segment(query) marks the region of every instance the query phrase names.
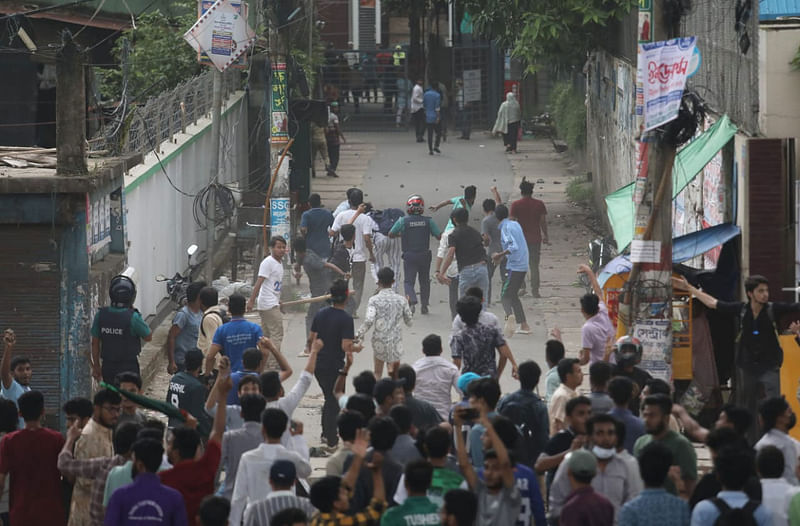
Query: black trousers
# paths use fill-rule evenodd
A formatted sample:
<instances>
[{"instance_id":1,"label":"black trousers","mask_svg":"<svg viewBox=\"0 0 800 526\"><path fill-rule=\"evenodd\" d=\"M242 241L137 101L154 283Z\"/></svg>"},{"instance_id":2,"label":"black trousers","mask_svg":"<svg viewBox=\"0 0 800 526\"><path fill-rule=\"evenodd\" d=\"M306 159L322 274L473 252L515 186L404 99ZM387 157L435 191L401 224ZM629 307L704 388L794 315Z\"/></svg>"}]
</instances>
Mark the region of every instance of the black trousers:
<instances>
[{"instance_id":1,"label":"black trousers","mask_svg":"<svg viewBox=\"0 0 800 526\"><path fill-rule=\"evenodd\" d=\"M412 306L417 303L417 296L415 290L415 285L418 275L419 279L421 302L424 307L429 306L430 290L430 267L433 255L429 252L407 252L403 254L404 293L409 298L409 302Z\"/></svg>"},{"instance_id":2,"label":"black trousers","mask_svg":"<svg viewBox=\"0 0 800 526\"><path fill-rule=\"evenodd\" d=\"M526 323L526 320L522 304L518 294L521 287L524 283L526 271L510 271L507 278L504 283L501 296L503 306L506 316L513 313L518 324Z\"/></svg>"},{"instance_id":3,"label":"black trousers","mask_svg":"<svg viewBox=\"0 0 800 526\"><path fill-rule=\"evenodd\" d=\"M531 286L531 292L535 295L539 293L540 281L540 275L539 271L541 248L541 243L528 243L529 259L530 280Z\"/></svg>"},{"instance_id":4,"label":"black trousers","mask_svg":"<svg viewBox=\"0 0 800 526\"><path fill-rule=\"evenodd\" d=\"M425 124L425 110L421 108L412 114L412 118L414 123L416 136L417 141L422 141L424 138Z\"/></svg>"},{"instance_id":5,"label":"black trousers","mask_svg":"<svg viewBox=\"0 0 800 526\"><path fill-rule=\"evenodd\" d=\"M330 162L330 169L334 171L337 169L339 161L340 155L340 144L330 144L329 142L327 146L328 150L328 154Z\"/></svg>"},{"instance_id":6,"label":"black trousers","mask_svg":"<svg viewBox=\"0 0 800 526\"><path fill-rule=\"evenodd\" d=\"M315 372L315 376L322 391L324 396L324 402L321 421L323 437L329 446L334 446L338 443L337 420L339 412L339 404L334 394L334 386L338 377L338 367L318 367Z\"/></svg>"},{"instance_id":7,"label":"black trousers","mask_svg":"<svg viewBox=\"0 0 800 526\"><path fill-rule=\"evenodd\" d=\"M508 123L507 128L508 133L504 136L504 142L507 146L507 149L511 151L517 151L518 134L519 126L519 121L512 123Z\"/></svg>"},{"instance_id":8,"label":"black trousers","mask_svg":"<svg viewBox=\"0 0 800 526\"><path fill-rule=\"evenodd\" d=\"M120 373L125 372L133 372L140 375L140 369L137 357L133 357L132 359L124 361L119 361L111 362L104 359L101 360L101 369L103 381L109 384L114 384L116 376Z\"/></svg>"},{"instance_id":9,"label":"black trousers","mask_svg":"<svg viewBox=\"0 0 800 526\"><path fill-rule=\"evenodd\" d=\"M440 144L441 138L441 130L440 123L427 123L427 140L430 152L432 152L434 148L438 148ZM435 136L435 143L434 140L434 134Z\"/></svg>"}]
</instances>

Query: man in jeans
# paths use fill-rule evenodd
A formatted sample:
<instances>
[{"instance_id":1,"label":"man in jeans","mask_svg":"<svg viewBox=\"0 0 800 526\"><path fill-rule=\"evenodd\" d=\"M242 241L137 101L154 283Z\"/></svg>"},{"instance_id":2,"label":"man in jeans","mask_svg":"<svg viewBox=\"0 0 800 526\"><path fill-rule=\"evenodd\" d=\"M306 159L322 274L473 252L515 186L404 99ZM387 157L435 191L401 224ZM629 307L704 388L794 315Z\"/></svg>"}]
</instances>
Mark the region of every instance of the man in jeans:
<instances>
[{"instance_id":1,"label":"man in jeans","mask_svg":"<svg viewBox=\"0 0 800 526\"><path fill-rule=\"evenodd\" d=\"M532 198L534 184L524 179L519 186L522 197L511 204L510 217L520 223L528 246L528 255L530 271L531 292L534 298L540 297L539 292L540 277L539 268L541 245L549 243L546 219L546 207L542 201ZM524 283L522 291L524 295Z\"/></svg>"},{"instance_id":2,"label":"man in jeans","mask_svg":"<svg viewBox=\"0 0 800 526\"><path fill-rule=\"evenodd\" d=\"M492 259L497 265L507 255L506 266L508 276L503 285L501 297L507 321L512 313L518 325L515 332L521 334L530 334L530 327L527 323L525 315L519 296L519 290L523 286L528 265L528 249L522 229L519 223L508 219L509 212L507 206L500 204L495 209L495 215L500 222L502 251L492 254Z\"/></svg>"},{"instance_id":3,"label":"man in jeans","mask_svg":"<svg viewBox=\"0 0 800 526\"><path fill-rule=\"evenodd\" d=\"M282 259L287 250L286 239L281 236L273 236L269 241L270 255L263 260L259 267L257 280L247 304L247 311L251 310L257 297L257 307L261 320L261 327L264 335L270 339L275 347L280 350L283 337L282 312L280 306L280 298L283 276L283 268ZM267 369L277 369L277 364L271 354L267 359Z\"/></svg>"},{"instance_id":4,"label":"man in jeans","mask_svg":"<svg viewBox=\"0 0 800 526\"><path fill-rule=\"evenodd\" d=\"M431 85L424 93L423 99L429 154L441 153L439 147L441 139L441 95ZM434 134L435 136L435 144L434 141Z\"/></svg>"},{"instance_id":5,"label":"man in jeans","mask_svg":"<svg viewBox=\"0 0 800 526\"><path fill-rule=\"evenodd\" d=\"M464 208L458 208L452 212L451 217L455 227L448 236L449 244L448 252L440 268L448 268L453 258L457 259L459 274L459 282L458 293L459 297L463 297L467 289L474 286L479 287L483 290L488 290L489 281L486 260L486 254L483 247L483 241L480 233L468 225L468 211ZM440 283L449 285L450 279L437 271L436 277Z\"/></svg>"}]
</instances>

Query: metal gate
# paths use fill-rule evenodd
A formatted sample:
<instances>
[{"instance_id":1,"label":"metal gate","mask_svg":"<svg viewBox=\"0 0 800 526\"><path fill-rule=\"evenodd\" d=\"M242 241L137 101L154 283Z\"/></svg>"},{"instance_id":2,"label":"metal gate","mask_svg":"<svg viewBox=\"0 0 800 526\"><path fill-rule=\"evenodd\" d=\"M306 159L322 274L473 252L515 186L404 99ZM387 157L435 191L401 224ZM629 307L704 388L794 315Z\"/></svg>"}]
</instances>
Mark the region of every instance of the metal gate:
<instances>
[{"instance_id":1,"label":"metal gate","mask_svg":"<svg viewBox=\"0 0 800 526\"><path fill-rule=\"evenodd\" d=\"M470 119L473 128L487 128L493 124L502 93L503 66L502 59L494 45L476 43L470 46L458 47L453 47L453 71L455 78L462 80L466 105L465 109Z\"/></svg>"},{"instance_id":2,"label":"metal gate","mask_svg":"<svg viewBox=\"0 0 800 526\"><path fill-rule=\"evenodd\" d=\"M328 102L337 101L339 105L339 115L344 133L351 131L393 131L399 129L405 130L409 119L407 107L414 81L408 78L406 60L407 53L404 49L355 50L342 50L328 49L325 53L325 61L321 69L323 96ZM398 107L400 110L398 127Z\"/></svg>"},{"instance_id":3,"label":"metal gate","mask_svg":"<svg viewBox=\"0 0 800 526\"><path fill-rule=\"evenodd\" d=\"M11 327L16 333L17 343L14 355L30 357L33 371L31 387L44 393L47 415L58 414L60 404L60 263L58 237L51 226L27 226L1 225L0 230L0 277L0 331Z\"/></svg>"}]
</instances>

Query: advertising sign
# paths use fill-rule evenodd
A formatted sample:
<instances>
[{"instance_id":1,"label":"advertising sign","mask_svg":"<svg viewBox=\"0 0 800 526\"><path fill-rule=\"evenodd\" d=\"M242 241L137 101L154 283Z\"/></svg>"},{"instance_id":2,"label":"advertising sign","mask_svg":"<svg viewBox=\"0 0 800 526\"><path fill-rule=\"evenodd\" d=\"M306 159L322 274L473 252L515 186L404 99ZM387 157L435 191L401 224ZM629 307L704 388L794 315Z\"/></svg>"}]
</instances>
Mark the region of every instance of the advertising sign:
<instances>
[{"instance_id":1,"label":"advertising sign","mask_svg":"<svg viewBox=\"0 0 800 526\"><path fill-rule=\"evenodd\" d=\"M219 71L223 71L233 64L255 41L255 34L248 24L246 18L242 14L242 5L235 6L231 0L217 0L182 37L199 53L204 51L209 59Z\"/></svg>"},{"instance_id":2,"label":"advertising sign","mask_svg":"<svg viewBox=\"0 0 800 526\"><path fill-rule=\"evenodd\" d=\"M207 12L215 2L215 0L201 0L198 4L198 18L200 18ZM231 4L239 13L246 20L248 15L247 5L239 1L232 1ZM247 54L242 54L230 67L238 69L245 69L248 63ZM200 50L198 53L198 62L204 65L213 65L213 63L205 51Z\"/></svg>"},{"instance_id":3,"label":"advertising sign","mask_svg":"<svg viewBox=\"0 0 800 526\"><path fill-rule=\"evenodd\" d=\"M676 118L678 113L686 81L690 61L696 45L696 36L649 43L639 44L637 75L643 86L643 105L644 131L652 130Z\"/></svg>"},{"instance_id":4,"label":"advertising sign","mask_svg":"<svg viewBox=\"0 0 800 526\"><path fill-rule=\"evenodd\" d=\"M288 126L287 76L286 67L286 63L275 63L272 68L271 97L271 124L270 143L275 144L288 143L289 139Z\"/></svg>"},{"instance_id":5,"label":"advertising sign","mask_svg":"<svg viewBox=\"0 0 800 526\"><path fill-rule=\"evenodd\" d=\"M466 70L462 72L463 79L464 101L467 102L480 102L482 97L481 90L481 69L476 69L474 70Z\"/></svg>"},{"instance_id":6,"label":"advertising sign","mask_svg":"<svg viewBox=\"0 0 800 526\"><path fill-rule=\"evenodd\" d=\"M643 353L640 367L648 372L655 378L660 378L666 381L671 381L672 341L671 321L666 319L646 319L636 321L633 332L633 336L641 341L643 349Z\"/></svg>"},{"instance_id":7,"label":"advertising sign","mask_svg":"<svg viewBox=\"0 0 800 526\"><path fill-rule=\"evenodd\" d=\"M286 240L288 245L290 234L290 197L270 198L270 236L281 236Z\"/></svg>"}]
</instances>

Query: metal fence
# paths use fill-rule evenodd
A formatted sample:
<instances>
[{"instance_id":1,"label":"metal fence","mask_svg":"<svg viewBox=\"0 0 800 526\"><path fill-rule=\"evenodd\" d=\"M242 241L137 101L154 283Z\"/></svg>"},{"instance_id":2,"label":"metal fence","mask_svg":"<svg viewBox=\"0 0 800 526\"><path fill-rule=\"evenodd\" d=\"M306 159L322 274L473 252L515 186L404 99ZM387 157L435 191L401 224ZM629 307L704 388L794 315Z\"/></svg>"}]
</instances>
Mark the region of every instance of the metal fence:
<instances>
[{"instance_id":1,"label":"metal fence","mask_svg":"<svg viewBox=\"0 0 800 526\"><path fill-rule=\"evenodd\" d=\"M146 153L158 149L162 142L172 140L174 135L186 131L186 127L197 122L201 118L211 113L213 94L213 71L207 70L201 74L185 81L174 88L149 99L143 104L128 106L123 102L119 109L120 116L105 127L97 138L90 142L92 149L108 151L119 154ZM234 70L223 73L223 91L222 96L224 100L241 86L241 73Z\"/></svg>"}]
</instances>

